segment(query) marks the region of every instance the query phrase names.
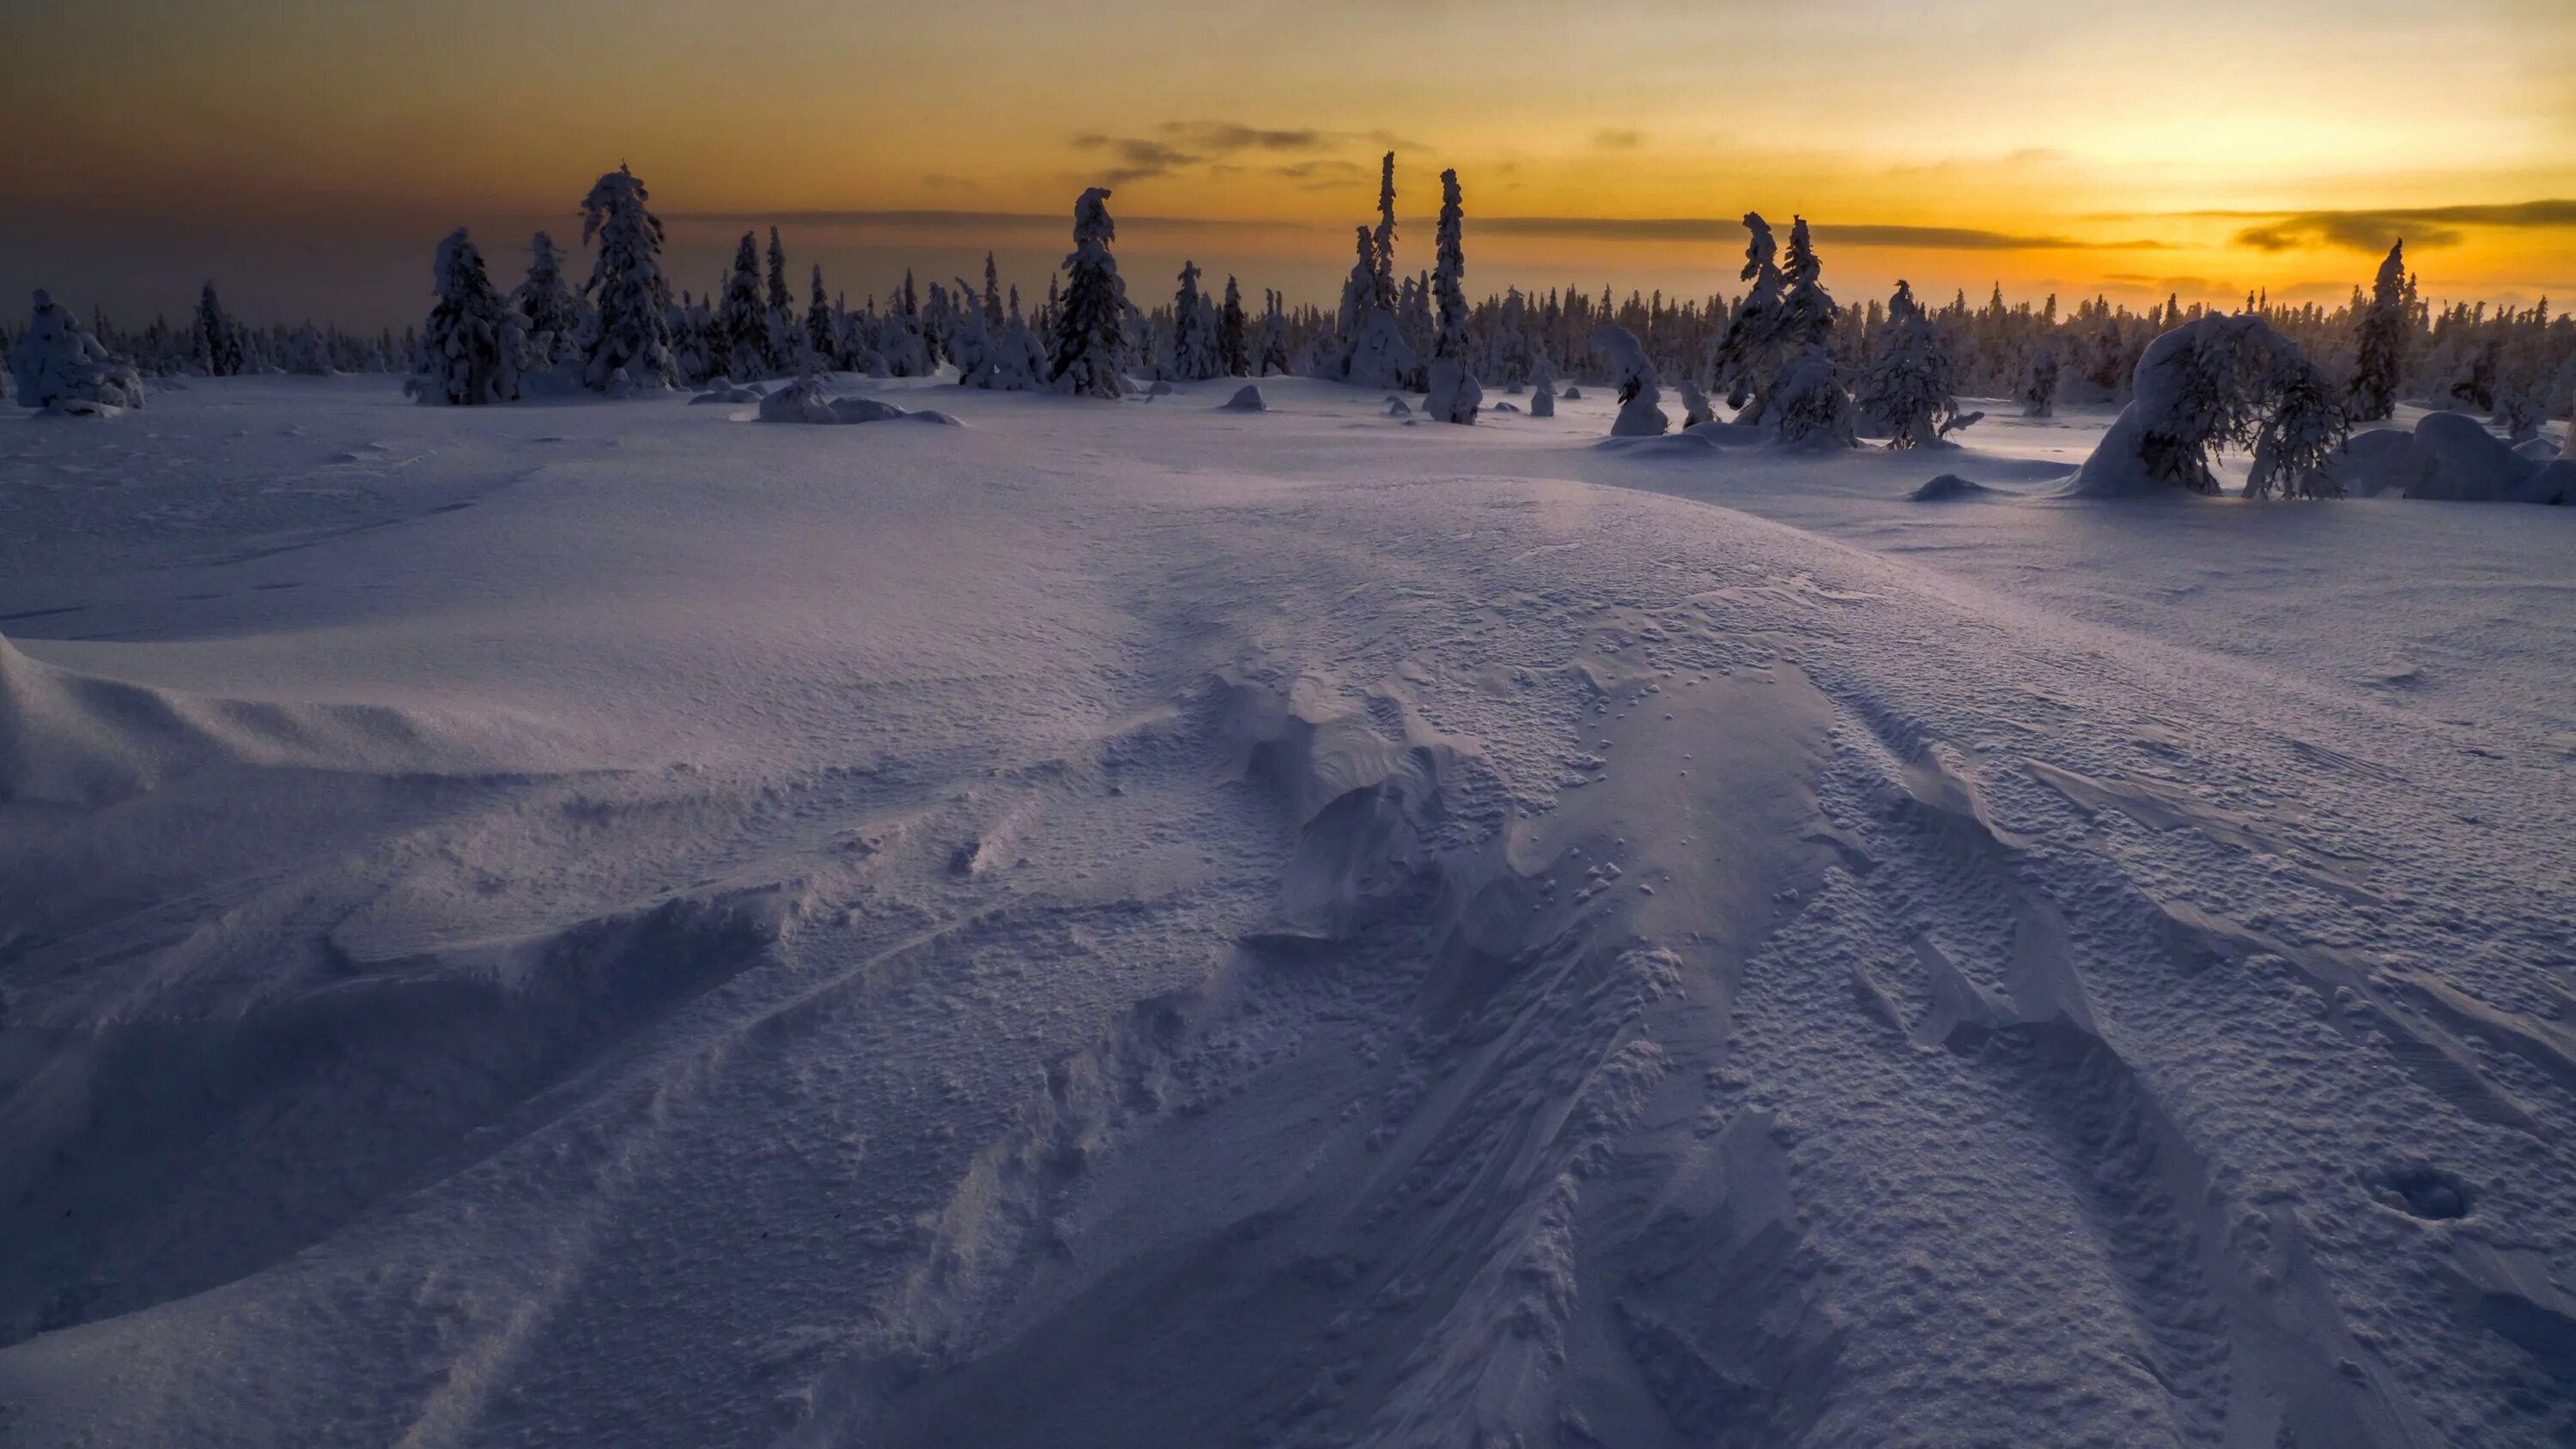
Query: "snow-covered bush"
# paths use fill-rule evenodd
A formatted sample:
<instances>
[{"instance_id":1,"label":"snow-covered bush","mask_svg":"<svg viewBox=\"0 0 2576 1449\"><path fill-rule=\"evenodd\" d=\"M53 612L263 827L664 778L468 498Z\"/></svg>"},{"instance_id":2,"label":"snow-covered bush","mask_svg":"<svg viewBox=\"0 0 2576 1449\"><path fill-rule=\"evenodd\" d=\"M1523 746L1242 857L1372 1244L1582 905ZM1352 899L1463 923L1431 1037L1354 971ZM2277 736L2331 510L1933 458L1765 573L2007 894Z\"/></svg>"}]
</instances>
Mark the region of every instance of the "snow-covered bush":
<instances>
[{"instance_id":1,"label":"snow-covered bush","mask_svg":"<svg viewBox=\"0 0 2576 1449\"><path fill-rule=\"evenodd\" d=\"M2024 416L2031 418L2053 418L2060 375L2060 364L2054 347L2042 346L2032 358L2021 394Z\"/></svg>"},{"instance_id":2,"label":"snow-covered bush","mask_svg":"<svg viewBox=\"0 0 2576 1449\"><path fill-rule=\"evenodd\" d=\"M433 263L437 300L422 331L427 372L415 382L422 401L451 405L483 405L515 401L520 395L518 361L522 342L517 315L492 286L483 259L463 227L442 240Z\"/></svg>"},{"instance_id":3,"label":"snow-covered bush","mask_svg":"<svg viewBox=\"0 0 2576 1449\"><path fill-rule=\"evenodd\" d=\"M1776 442L1787 447L1852 447L1857 445L1857 411L1844 382L1843 371L1820 342L1809 346L1790 361L1774 388L1764 422Z\"/></svg>"},{"instance_id":4,"label":"snow-covered bush","mask_svg":"<svg viewBox=\"0 0 2576 1449\"><path fill-rule=\"evenodd\" d=\"M1956 412L1956 370L1934 322L1915 299L1907 282L1900 280L1889 301L1886 318L1879 330L1873 357L1862 370L1855 400L1861 409L1890 429L1890 449L1923 449L1938 443L1946 423Z\"/></svg>"},{"instance_id":5,"label":"snow-covered bush","mask_svg":"<svg viewBox=\"0 0 2576 1449\"><path fill-rule=\"evenodd\" d=\"M1614 421L1611 436L1620 437L1661 435L1669 430L1669 420L1660 407L1660 391L1655 367L1634 334L1624 327L1613 325L1599 328L1592 338L1593 351L1604 359L1616 383L1621 409Z\"/></svg>"},{"instance_id":6,"label":"snow-covered bush","mask_svg":"<svg viewBox=\"0 0 2576 1449\"><path fill-rule=\"evenodd\" d=\"M2340 490L2329 465L2348 434L2348 422L2321 374L2297 348L2254 315L2207 314L2150 342L2134 370L2133 397L2078 472L2070 491L2090 495L2121 494L2173 487L2206 494L2220 491L2210 456L2223 445L2249 449L2254 456L2247 495L2335 496Z\"/></svg>"},{"instance_id":7,"label":"snow-covered bush","mask_svg":"<svg viewBox=\"0 0 2576 1449\"><path fill-rule=\"evenodd\" d=\"M19 406L69 414L96 413L105 408L141 408L144 390L135 369L92 337L70 311L55 303L45 290L34 291L31 322L11 345L9 361Z\"/></svg>"},{"instance_id":8,"label":"snow-covered bush","mask_svg":"<svg viewBox=\"0 0 2576 1449\"><path fill-rule=\"evenodd\" d=\"M1115 399L1123 393L1129 352L1126 325L1130 305L1110 247L1116 228L1106 206L1111 190L1094 186L1077 200L1074 217L1074 249L1063 263L1068 282L1055 318L1050 379L1058 391Z\"/></svg>"},{"instance_id":9,"label":"snow-covered bush","mask_svg":"<svg viewBox=\"0 0 2576 1449\"><path fill-rule=\"evenodd\" d=\"M1556 380L1553 366L1543 352L1537 357L1529 382L1530 393L1529 416L1536 418L1551 418L1555 416Z\"/></svg>"},{"instance_id":10,"label":"snow-covered bush","mask_svg":"<svg viewBox=\"0 0 2576 1449\"><path fill-rule=\"evenodd\" d=\"M583 201L583 244L599 244L585 292L589 305L581 342L583 381L594 390L612 391L616 373L625 372L629 389L645 386L667 389L676 383L670 323L671 292L658 260L664 228L647 206L649 194L643 183L624 166L600 177Z\"/></svg>"}]
</instances>

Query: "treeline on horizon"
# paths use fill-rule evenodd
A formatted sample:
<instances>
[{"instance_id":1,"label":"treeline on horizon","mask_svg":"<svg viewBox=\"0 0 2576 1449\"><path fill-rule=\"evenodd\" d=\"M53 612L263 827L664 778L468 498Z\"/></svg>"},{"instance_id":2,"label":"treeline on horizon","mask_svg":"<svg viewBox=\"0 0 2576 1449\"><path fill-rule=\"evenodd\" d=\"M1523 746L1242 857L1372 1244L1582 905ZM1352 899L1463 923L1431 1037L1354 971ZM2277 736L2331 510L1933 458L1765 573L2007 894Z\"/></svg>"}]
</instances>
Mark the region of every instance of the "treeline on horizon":
<instances>
[{"instance_id":1,"label":"treeline on horizon","mask_svg":"<svg viewBox=\"0 0 2576 1449\"><path fill-rule=\"evenodd\" d=\"M931 376L946 366L989 387L1060 385L1065 369L1065 289L1090 245L1105 259L1115 229L1077 244L1038 300L1002 283L989 253L980 279L915 279L853 305L815 268L795 279L779 230L744 233L729 269L708 291L673 290L659 265L662 230L642 182L622 168L597 183L579 211L594 264L586 285L567 280L565 251L545 232L532 237L524 279L505 294L490 282L478 248L462 230L438 246L429 332L464 323L510 341L480 390L557 371L603 393L623 368L626 388L782 378L806 366L894 377ZM1424 391L1431 361L1448 357L1481 382L1518 389L1540 375L1588 383L1621 382L1621 362L1595 349L1602 328L1624 328L1665 383L1725 393L1741 407L1749 391L1726 375L1730 341L1764 305L1766 224L1749 214L1756 236L1740 279L1754 285L1695 298L1568 288L1447 296L1465 269L1396 268L1392 155L1381 181L1378 225L1358 227L1359 261L1338 308L1290 304L1270 290L1247 312L1235 277L1217 288L1186 264L1167 299L1137 305L1109 262L1120 336L1098 339L1123 374L1147 380L1295 374ZM2254 292L2234 311L2172 300L2137 312L2100 294L2063 308L2058 297L2007 302L1999 283L1980 304L1964 294L1920 308L1957 395L2029 400L2044 366L2054 401L2124 402L2139 356L2156 336L2209 315L2257 316L2350 392L2365 369L2364 336L2376 325L2396 394L2434 406L2489 413L2511 435L2568 412L2576 387L2576 317L2553 314L2546 297L2530 309L2434 301L2401 271L2393 321L2387 299L2356 285L2345 305L2276 305ZM424 327L362 333L315 321L255 326L232 316L211 279L190 318L128 327L93 309L85 328L98 349L148 377L435 372ZM1810 276L1810 322L1830 359L1857 379L1904 333L1891 309L1915 305L1903 286L1891 302L1838 303ZM1443 226L1457 215L1454 174ZM0 323L0 354L19 339ZM1381 320L1391 335L1362 341Z\"/></svg>"}]
</instances>

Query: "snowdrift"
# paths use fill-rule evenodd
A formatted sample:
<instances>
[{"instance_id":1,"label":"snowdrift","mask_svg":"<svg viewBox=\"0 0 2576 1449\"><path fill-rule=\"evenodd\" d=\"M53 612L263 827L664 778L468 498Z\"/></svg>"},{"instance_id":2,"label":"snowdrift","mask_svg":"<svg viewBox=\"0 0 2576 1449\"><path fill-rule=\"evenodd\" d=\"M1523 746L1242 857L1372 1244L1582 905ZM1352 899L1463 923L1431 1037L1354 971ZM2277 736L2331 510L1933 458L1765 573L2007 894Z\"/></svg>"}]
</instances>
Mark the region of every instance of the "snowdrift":
<instances>
[{"instance_id":1,"label":"snowdrift","mask_svg":"<svg viewBox=\"0 0 2576 1449\"><path fill-rule=\"evenodd\" d=\"M469 766L474 753L461 749L441 723L416 713L383 706L261 703L201 697L71 673L29 659L0 635L0 801L92 808L149 790L183 774L225 765L388 773Z\"/></svg>"}]
</instances>

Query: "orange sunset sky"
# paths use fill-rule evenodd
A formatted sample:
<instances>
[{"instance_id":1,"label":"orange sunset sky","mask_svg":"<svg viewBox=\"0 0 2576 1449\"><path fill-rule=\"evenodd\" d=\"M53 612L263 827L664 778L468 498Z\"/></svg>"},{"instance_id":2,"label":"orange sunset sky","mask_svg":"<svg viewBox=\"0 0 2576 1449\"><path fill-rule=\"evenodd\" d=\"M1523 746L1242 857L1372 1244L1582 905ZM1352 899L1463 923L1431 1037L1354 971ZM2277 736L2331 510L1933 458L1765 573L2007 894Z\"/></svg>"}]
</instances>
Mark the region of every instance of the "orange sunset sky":
<instances>
[{"instance_id":1,"label":"orange sunset sky","mask_svg":"<svg viewBox=\"0 0 2576 1449\"><path fill-rule=\"evenodd\" d=\"M674 283L703 290L745 225L780 222L799 282L812 261L855 302L916 267L928 281L1000 254L1005 278L1042 292L1082 185L1112 184L1131 288L1158 300L1179 258L1328 303L1373 200L1376 156L1395 148L1408 243L1424 267L1437 170L1455 165L1466 188L1471 292L1511 285L1732 290L1744 209L1816 222L1832 288L1854 302L1908 276L1920 291L2203 299L2343 297L2398 235L2433 295L2523 300L2576 290L2576 2L2291 0L1925 4L1527 3L827 3L348 4L15 0L0 73L0 283L118 312L182 311L210 273L245 317L402 324L426 307L429 256L446 229L470 224L500 273L516 275L531 227L575 239L572 205L598 171L631 162L672 227Z\"/></svg>"}]
</instances>

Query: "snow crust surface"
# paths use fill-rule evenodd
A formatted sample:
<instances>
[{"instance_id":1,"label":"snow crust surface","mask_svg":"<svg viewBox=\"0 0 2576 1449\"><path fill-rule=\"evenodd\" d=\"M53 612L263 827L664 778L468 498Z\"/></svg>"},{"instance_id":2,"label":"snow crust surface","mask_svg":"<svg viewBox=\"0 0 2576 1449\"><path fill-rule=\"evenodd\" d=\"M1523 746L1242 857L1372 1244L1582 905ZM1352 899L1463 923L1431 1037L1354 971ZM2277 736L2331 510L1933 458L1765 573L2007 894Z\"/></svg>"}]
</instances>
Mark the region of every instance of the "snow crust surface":
<instances>
[{"instance_id":1,"label":"snow crust surface","mask_svg":"<svg viewBox=\"0 0 2576 1449\"><path fill-rule=\"evenodd\" d=\"M1706 424L1654 448L1603 449L1615 402L1407 428L1374 390L1264 378L1260 417L1219 407L1239 383L1178 384L1177 406L833 378L840 396L967 427L767 427L677 394L612 403L420 410L381 378L201 381L108 428L0 422L0 1442L32 1444L2531 1445L2576 1432L2576 862L2576 509L2051 497L2111 425L2104 409L1988 421L1961 449L1783 454ZM1973 508L1909 502L1934 471Z\"/></svg>"}]
</instances>

